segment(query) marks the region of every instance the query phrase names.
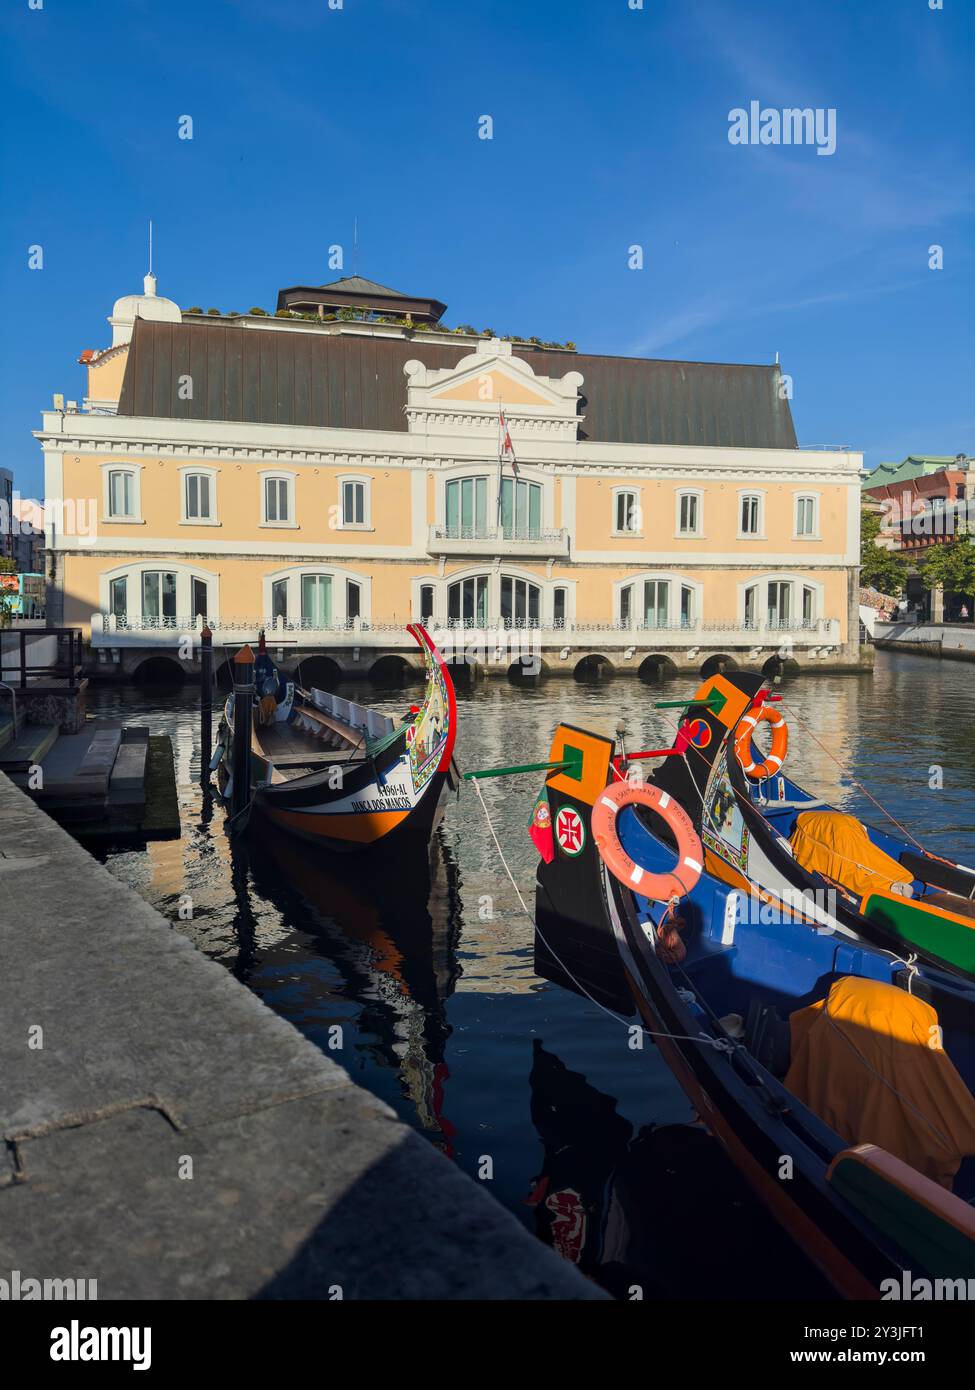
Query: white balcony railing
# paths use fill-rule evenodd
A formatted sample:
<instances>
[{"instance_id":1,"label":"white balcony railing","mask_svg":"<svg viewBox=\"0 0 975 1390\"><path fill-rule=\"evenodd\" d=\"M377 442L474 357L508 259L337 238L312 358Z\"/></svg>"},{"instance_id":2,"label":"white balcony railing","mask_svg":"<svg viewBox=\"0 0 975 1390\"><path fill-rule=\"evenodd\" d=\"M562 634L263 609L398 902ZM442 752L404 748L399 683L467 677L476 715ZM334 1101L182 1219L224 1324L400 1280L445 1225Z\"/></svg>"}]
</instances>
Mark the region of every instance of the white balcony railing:
<instances>
[{"instance_id":1,"label":"white balcony railing","mask_svg":"<svg viewBox=\"0 0 975 1390\"><path fill-rule=\"evenodd\" d=\"M653 624L626 624L615 621L583 623L542 623L537 619L493 618L486 622L469 619L449 619L442 623L428 617L424 622L435 637L440 633L444 642L456 642L459 632L490 644L493 634L522 633L543 646L571 646L653 649L703 647L718 649L725 646L776 649L785 643L802 647L830 646L840 643L840 620L833 618L759 623L717 620ZM255 642L263 629L270 644L277 646L412 647L412 640L406 631L407 618L397 622L371 623L358 618L324 624L307 619L294 620L251 616L223 619L213 616L123 619L111 614L92 615L92 645L98 647L176 645L182 635L196 634L208 623L217 642Z\"/></svg>"},{"instance_id":2,"label":"white balcony railing","mask_svg":"<svg viewBox=\"0 0 975 1390\"><path fill-rule=\"evenodd\" d=\"M569 534L566 528L546 529L538 527L432 526L429 531L428 549L431 554L444 555L472 554L479 555L496 553L547 556L567 555L569 551Z\"/></svg>"}]
</instances>

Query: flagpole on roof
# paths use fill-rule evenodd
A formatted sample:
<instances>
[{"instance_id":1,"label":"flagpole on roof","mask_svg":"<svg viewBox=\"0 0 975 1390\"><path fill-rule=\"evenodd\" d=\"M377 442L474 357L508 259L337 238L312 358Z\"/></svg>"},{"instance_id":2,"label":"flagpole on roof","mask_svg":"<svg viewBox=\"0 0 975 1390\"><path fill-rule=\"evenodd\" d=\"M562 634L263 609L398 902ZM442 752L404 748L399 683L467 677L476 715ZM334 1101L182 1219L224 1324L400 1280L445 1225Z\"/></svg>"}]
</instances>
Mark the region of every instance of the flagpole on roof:
<instances>
[{"instance_id":1,"label":"flagpole on roof","mask_svg":"<svg viewBox=\"0 0 975 1390\"><path fill-rule=\"evenodd\" d=\"M502 501L503 442L503 407L502 400L499 396L498 439L498 469L497 498L497 515L496 526L500 530L501 525Z\"/></svg>"}]
</instances>

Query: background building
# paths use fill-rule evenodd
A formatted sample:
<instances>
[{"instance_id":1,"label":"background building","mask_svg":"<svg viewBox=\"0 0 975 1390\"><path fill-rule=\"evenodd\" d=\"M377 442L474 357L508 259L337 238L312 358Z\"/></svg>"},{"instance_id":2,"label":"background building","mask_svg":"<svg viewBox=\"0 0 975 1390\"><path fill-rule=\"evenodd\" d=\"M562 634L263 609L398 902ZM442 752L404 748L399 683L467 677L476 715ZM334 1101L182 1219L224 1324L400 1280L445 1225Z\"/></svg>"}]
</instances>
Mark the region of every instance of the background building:
<instances>
[{"instance_id":1,"label":"background building","mask_svg":"<svg viewBox=\"0 0 975 1390\"><path fill-rule=\"evenodd\" d=\"M907 563L905 594L908 605L928 621L970 621L975 615L972 587L963 576L973 566L958 566L959 585L955 587L941 583L930 583L924 573L924 562L934 548L969 546L972 526L975 521L975 460L962 453L952 457L909 456L900 464L881 464L864 479L864 503L883 514L884 524L878 541L897 552Z\"/></svg>"},{"instance_id":2,"label":"background building","mask_svg":"<svg viewBox=\"0 0 975 1390\"><path fill-rule=\"evenodd\" d=\"M776 366L676 362L580 354L572 348L444 329L442 303L356 279L280 291L276 315L204 316L158 296L150 275L143 295L123 297L113 306L111 346L82 353L89 380L83 407L45 411L39 437L45 458L50 619L90 627L94 652L130 671L206 621L228 643L254 637L262 625L286 656L326 652L344 672L368 672L375 662L412 645L402 627L421 616L446 640L469 643L489 668L507 669L520 642L530 644L549 671L574 671L581 662L634 671L696 670L711 659L763 664L786 656L804 666L854 667L860 662L858 612L860 453L798 449L785 380ZM498 463L499 410L504 409L518 465Z\"/></svg>"}]
</instances>

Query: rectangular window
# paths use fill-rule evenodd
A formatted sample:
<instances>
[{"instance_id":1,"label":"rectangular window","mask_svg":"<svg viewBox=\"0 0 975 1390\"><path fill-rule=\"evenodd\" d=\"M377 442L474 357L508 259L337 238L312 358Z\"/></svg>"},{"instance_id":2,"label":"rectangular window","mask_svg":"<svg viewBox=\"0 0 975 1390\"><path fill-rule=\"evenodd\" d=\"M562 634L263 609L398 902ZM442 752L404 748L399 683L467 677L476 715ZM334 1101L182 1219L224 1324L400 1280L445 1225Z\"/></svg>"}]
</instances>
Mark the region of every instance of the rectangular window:
<instances>
[{"instance_id":1,"label":"rectangular window","mask_svg":"<svg viewBox=\"0 0 975 1390\"><path fill-rule=\"evenodd\" d=\"M194 617L198 616L205 619L208 615L208 589L206 581L195 577L191 581L191 612Z\"/></svg>"},{"instance_id":2,"label":"rectangular window","mask_svg":"<svg viewBox=\"0 0 975 1390\"><path fill-rule=\"evenodd\" d=\"M816 534L815 515L815 499L811 497L801 497L797 499L796 524L796 534L800 537L812 537Z\"/></svg>"},{"instance_id":3,"label":"rectangular window","mask_svg":"<svg viewBox=\"0 0 975 1390\"><path fill-rule=\"evenodd\" d=\"M275 620L279 618L286 623L288 618L288 581L285 579L273 582L271 594L272 612L271 616Z\"/></svg>"},{"instance_id":4,"label":"rectangular window","mask_svg":"<svg viewBox=\"0 0 975 1390\"><path fill-rule=\"evenodd\" d=\"M638 516L637 493L632 491L618 491L615 497L615 532L620 533L636 533L638 529Z\"/></svg>"},{"instance_id":5,"label":"rectangular window","mask_svg":"<svg viewBox=\"0 0 975 1390\"><path fill-rule=\"evenodd\" d=\"M168 620L176 620L176 577L174 573L162 572L144 572L142 578L142 606L143 618L162 623Z\"/></svg>"},{"instance_id":6,"label":"rectangular window","mask_svg":"<svg viewBox=\"0 0 975 1390\"><path fill-rule=\"evenodd\" d=\"M425 585L420 588L420 619L424 624L428 624L432 620L434 611L434 591L433 586Z\"/></svg>"},{"instance_id":7,"label":"rectangular window","mask_svg":"<svg viewBox=\"0 0 975 1390\"><path fill-rule=\"evenodd\" d=\"M679 530L681 534L698 534L699 497L695 494L684 494L680 497Z\"/></svg>"},{"instance_id":8,"label":"rectangular window","mask_svg":"<svg viewBox=\"0 0 975 1390\"><path fill-rule=\"evenodd\" d=\"M693 627L695 622L694 599L694 590L687 586L681 586L681 627L686 628Z\"/></svg>"},{"instance_id":9,"label":"rectangular window","mask_svg":"<svg viewBox=\"0 0 975 1390\"><path fill-rule=\"evenodd\" d=\"M361 616L361 586L356 582L348 580L346 584L347 618L350 622Z\"/></svg>"},{"instance_id":10,"label":"rectangular window","mask_svg":"<svg viewBox=\"0 0 975 1390\"><path fill-rule=\"evenodd\" d=\"M752 495L746 495L741 498L741 508L740 527L742 535L760 535L760 497Z\"/></svg>"},{"instance_id":11,"label":"rectangular window","mask_svg":"<svg viewBox=\"0 0 975 1390\"><path fill-rule=\"evenodd\" d=\"M804 626L813 626L815 621L815 591L808 587L804 586L802 593L802 605L803 609L802 616Z\"/></svg>"},{"instance_id":12,"label":"rectangular window","mask_svg":"<svg viewBox=\"0 0 975 1390\"><path fill-rule=\"evenodd\" d=\"M627 586L620 590L620 613L619 620L621 625L628 628L631 624L632 612L632 586Z\"/></svg>"},{"instance_id":13,"label":"rectangular window","mask_svg":"<svg viewBox=\"0 0 975 1390\"><path fill-rule=\"evenodd\" d=\"M769 626L783 628L789 625L791 617L791 584L786 582L769 582L768 587L768 618Z\"/></svg>"},{"instance_id":14,"label":"rectangular window","mask_svg":"<svg viewBox=\"0 0 975 1390\"><path fill-rule=\"evenodd\" d=\"M110 584L110 610L117 622L124 623L127 618L127 577L113 579Z\"/></svg>"},{"instance_id":15,"label":"rectangular window","mask_svg":"<svg viewBox=\"0 0 975 1390\"><path fill-rule=\"evenodd\" d=\"M541 486L506 477L502 482L501 508L502 532L505 539L539 539L541 534Z\"/></svg>"},{"instance_id":16,"label":"rectangular window","mask_svg":"<svg viewBox=\"0 0 975 1390\"><path fill-rule=\"evenodd\" d=\"M200 474L187 474L186 479L186 503L185 510L187 520L211 520L210 476Z\"/></svg>"},{"instance_id":17,"label":"rectangular window","mask_svg":"<svg viewBox=\"0 0 975 1390\"><path fill-rule=\"evenodd\" d=\"M265 521L271 523L280 523L290 521L289 509L288 480L279 478L266 478L265 483Z\"/></svg>"},{"instance_id":18,"label":"rectangular window","mask_svg":"<svg viewBox=\"0 0 975 1390\"><path fill-rule=\"evenodd\" d=\"M114 517L134 517L134 480L131 472L119 471L112 471L109 476L109 516Z\"/></svg>"},{"instance_id":19,"label":"rectangular window","mask_svg":"<svg viewBox=\"0 0 975 1390\"><path fill-rule=\"evenodd\" d=\"M365 485L361 482L350 481L343 484L342 493L342 518L344 526L365 525Z\"/></svg>"},{"instance_id":20,"label":"rectangular window","mask_svg":"<svg viewBox=\"0 0 975 1390\"><path fill-rule=\"evenodd\" d=\"M747 588L745 592L744 619L746 628L755 629L758 625L758 585L752 585Z\"/></svg>"},{"instance_id":21,"label":"rectangular window","mask_svg":"<svg viewBox=\"0 0 975 1390\"><path fill-rule=\"evenodd\" d=\"M668 621L669 595L669 581L654 581L644 582L644 626L648 628L665 627Z\"/></svg>"},{"instance_id":22,"label":"rectangular window","mask_svg":"<svg viewBox=\"0 0 975 1390\"><path fill-rule=\"evenodd\" d=\"M487 536L487 477L475 477L451 481L446 486L446 502L445 517L448 538L469 539Z\"/></svg>"},{"instance_id":23,"label":"rectangular window","mask_svg":"<svg viewBox=\"0 0 975 1390\"><path fill-rule=\"evenodd\" d=\"M563 588L556 588L554 592L553 603L553 623L556 628L564 628L566 620L566 590Z\"/></svg>"},{"instance_id":24,"label":"rectangular window","mask_svg":"<svg viewBox=\"0 0 975 1390\"><path fill-rule=\"evenodd\" d=\"M301 579L301 615L303 625L314 628L328 628L331 624L331 577L327 575L304 575Z\"/></svg>"}]
</instances>

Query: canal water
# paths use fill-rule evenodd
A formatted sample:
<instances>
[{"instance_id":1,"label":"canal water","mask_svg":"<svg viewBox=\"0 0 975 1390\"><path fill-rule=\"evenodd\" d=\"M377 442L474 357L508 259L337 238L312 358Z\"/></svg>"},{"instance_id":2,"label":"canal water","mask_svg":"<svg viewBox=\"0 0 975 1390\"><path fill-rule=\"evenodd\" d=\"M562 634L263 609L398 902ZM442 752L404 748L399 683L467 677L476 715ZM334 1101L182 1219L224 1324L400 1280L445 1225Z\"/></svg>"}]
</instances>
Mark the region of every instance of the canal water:
<instances>
[{"instance_id":1,"label":"canal water","mask_svg":"<svg viewBox=\"0 0 975 1390\"><path fill-rule=\"evenodd\" d=\"M633 1051L626 1028L590 1003L539 978L533 971L532 929L504 872L478 799L468 784L450 801L433 847L433 870L411 877L377 875L347 859L337 868L263 826L232 847L221 808L199 786L199 688L98 687L91 692L90 712L144 725L173 739L182 822L181 839L107 852L106 863L204 951L227 968L491 1192L522 1222L618 1295L639 1285L645 1297L779 1297L827 1294L818 1277L766 1218L702 1128L654 1047ZM801 677L780 687L791 732L789 768L808 789L870 820L883 819L868 793L933 850L975 861L975 682L967 665L878 652L874 676ZM621 678L594 686L556 680L529 690L494 681L458 695L461 770L544 759L555 724L562 720L611 735L623 718L631 749L670 743L673 727L652 701L691 694L692 683L678 680L660 690ZM536 856L526 828L541 778L533 774L480 784L513 877L531 907ZM355 694L389 713L404 713L414 692L355 689Z\"/></svg>"}]
</instances>

